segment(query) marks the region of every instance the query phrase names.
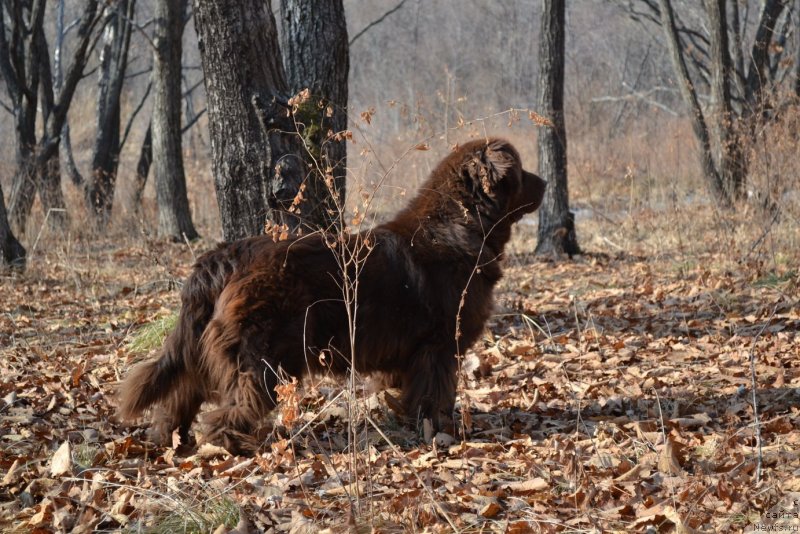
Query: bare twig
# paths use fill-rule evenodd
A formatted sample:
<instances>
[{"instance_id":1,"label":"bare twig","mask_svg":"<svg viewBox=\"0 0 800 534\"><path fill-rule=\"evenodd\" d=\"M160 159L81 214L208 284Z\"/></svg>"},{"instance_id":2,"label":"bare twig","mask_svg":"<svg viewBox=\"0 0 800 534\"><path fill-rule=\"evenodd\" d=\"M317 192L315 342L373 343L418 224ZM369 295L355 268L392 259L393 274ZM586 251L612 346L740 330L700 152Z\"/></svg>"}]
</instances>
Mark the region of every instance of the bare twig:
<instances>
[{"instance_id":1,"label":"bare twig","mask_svg":"<svg viewBox=\"0 0 800 534\"><path fill-rule=\"evenodd\" d=\"M131 130L133 122L135 118L142 109L151 90L152 86L152 82L150 82L147 87L139 103L130 116L127 124L122 138L119 144L120 152L125 144Z\"/></svg>"},{"instance_id":2,"label":"bare twig","mask_svg":"<svg viewBox=\"0 0 800 534\"><path fill-rule=\"evenodd\" d=\"M198 112L192 119L185 124L181 130L181 133L185 133L187 131L204 115L208 108L204 108Z\"/></svg>"},{"instance_id":3,"label":"bare twig","mask_svg":"<svg viewBox=\"0 0 800 534\"><path fill-rule=\"evenodd\" d=\"M623 86L631 92L629 94L614 96L603 96L592 98L590 102L616 102L623 101L640 100L661 110L673 116L680 116L677 112L665 105L651 98L651 95L660 91L669 91L669 89L660 87L655 87L645 91L638 91L624 83Z\"/></svg>"},{"instance_id":4,"label":"bare twig","mask_svg":"<svg viewBox=\"0 0 800 534\"><path fill-rule=\"evenodd\" d=\"M369 30L376 25L384 21L388 17L395 12L402 8L406 1L407 0L401 0L398 4L386 12L381 16L371 22L365 27L350 39L348 45L352 46L354 42Z\"/></svg>"},{"instance_id":5,"label":"bare twig","mask_svg":"<svg viewBox=\"0 0 800 534\"><path fill-rule=\"evenodd\" d=\"M762 438L760 428L757 395L757 387L755 363L755 347L760 337L772 321L778 309L778 304L776 304L771 314L754 338L751 347L749 354L751 378L751 390L754 419L753 424L755 433L757 452L756 483L759 483L761 479L763 461Z\"/></svg>"},{"instance_id":6,"label":"bare twig","mask_svg":"<svg viewBox=\"0 0 800 534\"><path fill-rule=\"evenodd\" d=\"M753 244L750 248L747 253L742 260L743 263L748 260L750 256L763 241L767 236L770 232L772 228L777 221L781 213L781 209L775 209L774 214L770 222Z\"/></svg>"}]
</instances>

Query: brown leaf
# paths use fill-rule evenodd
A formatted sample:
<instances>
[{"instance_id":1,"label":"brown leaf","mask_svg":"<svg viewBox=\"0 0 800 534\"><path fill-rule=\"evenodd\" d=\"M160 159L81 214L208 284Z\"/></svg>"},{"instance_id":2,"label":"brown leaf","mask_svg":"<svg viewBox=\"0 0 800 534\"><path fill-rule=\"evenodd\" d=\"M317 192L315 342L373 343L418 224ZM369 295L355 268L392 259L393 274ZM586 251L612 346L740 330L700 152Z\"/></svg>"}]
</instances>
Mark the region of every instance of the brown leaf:
<instances>
[{"instance_id":1,"label":"brown leaf","mask_svg":"<svg viewBox=\"0 0 800 534\"><path fill-rule=\"evenodd\" d=\"M666 441L659 456L658 468L661 473L677 476L683 474L683 470L678 453L679 446L676 443L671 435L667 435Z\"/></svg>"},{"instance_id":2,"label":"brown leaf","mask_svg":"<svg viewBox=\"0 0 800 534\"><path fill-rule=\"evenodd\" d=\"M543 491L549 488L550 486L548 482L542 478L538 477L532 479L504 484L503 486L514 492L523 493Z\"/></svg>"},{"instance_id":3,"label":"brown leaf","mask_svg":"<svg viewBox=\"0 0 800 534\"><path fill-rule=\"evenodd\" d=\"M493 501L485 505L479 512L482 517L488 518L492 518L496 517L499 513L503 511L502 505L501 507L497 502Z\"/></svg>"},{"instance_id":4,"label":"brown leaf","mask_svg":"<svg viewBox=\"0 0 800 534\"><path fill-rule=\"evenodd\" d=\"M20 470L19 469L21 463L19 459L15 459L8 471L3 478L1 485L6 486L13 484L19 479Z\"/></svg>"},{"instance_id":5,"label":"brown leaf","mask_svg":"<svg viewBox=\"0 0 800 534\"><path fill-rule=\"evenodd\" d=\"M50 470L51 474L55 477L71 472L72 467L71 449L69 441L64 441L54 454L51 461Z\"/></svg>"}]
</instances>

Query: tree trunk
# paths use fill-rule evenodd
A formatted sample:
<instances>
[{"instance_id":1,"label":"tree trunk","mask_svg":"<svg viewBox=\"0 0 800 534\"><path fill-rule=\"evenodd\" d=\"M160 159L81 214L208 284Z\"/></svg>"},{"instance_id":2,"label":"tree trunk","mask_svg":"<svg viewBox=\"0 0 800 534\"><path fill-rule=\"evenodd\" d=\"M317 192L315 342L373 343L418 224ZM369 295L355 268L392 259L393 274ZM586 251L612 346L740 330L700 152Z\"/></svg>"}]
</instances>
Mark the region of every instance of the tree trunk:
<instances>
[{"instance_id":1,"label":"tree trunk","mask_svg":"<svg viewBox=\"0 0 800 534\"><path fill-rule=\"evenodd\" d=\"M9 21L5 21L4 10L0 8L0 64L7 91L14 107L16 154L16 170L12 183L9 200L8 211L12 226L17 235L21 236L25 234L28 215L34 202L37 186L37 178L35 169L36 125L41 68L40 61L40 48L44 45L40 41L44 33L40 31L43 22L44 2L38 1L31 5L18 1L8 3Z\"/></svg>"},{"instance_id":2,"label":"tree trunk","mask_svg":"<svg viewBox=\"0 0 800 534\"><path fill-rule=\"evenodd\" d=\"M133 203L134 208L137 212L141 210L141 205L145 187L147 182L148 176L152 161L152 118L148 125L141 147L136 170L136 174L134 182Z\"/></svg>"},{"instance_id":3,"label":"tree trunk","mask_svg":"<svg viewBox=\"0 0 800 534\"><path fill-rule=\"evenodd\" d=\"M39 195L48 225L52 230L66 230L69 224L65 200L61 184L61 174L58 147L50 151L47 156L37 163L37 171L39 182Z\"/></svg>"},{"instance_id":4,"label":"tree trunk","mask_svg":"<svg viewBox=\"0 0 800 534\"><path fill-rule=\"evenodd\" d=\"M718 166L724 197L731 200L740 198L744 191L744 183L747 170L740 137L736 131L737 126L733 111L731 84L734 82L733 62L729 52L728 29L726 14L726 0L706 0L709 19L709 27L711 66L711 94L715 109L714 116L718 142L716 146Z\"/></svg>"},{"instance_id":5,"label":"tree trunk","mask_svg":"<svg viewBox=\"0 0 800 534\"><path fill-rule=\"evenodd\" d=\"M37 178L35 170L35 157L31 149L18 150L16 171L13 177L8 210L12 226L17 235L24 236L26 232L27 219L33 205L37 188Z\"/></svg>"},{"instance_id":6,"label":"tree trunk","mask_svg":"<svg viewBox=\"0 0 800 534\"><path fill-rule=\"evenodd\" d=\"M181 81L183 21L186 8L185 0L160 0L155 7L155 47L153 70L154 98L152 124L152 140L154 175L159 212L158 235L178 241L186 239L193 240L199 237L192 223L186 188L181 141Z\"/></svg>"},{"instance_id":7,"label":"tree trunk","mask_svg":"<svg viewBox=\"0 0 800 534\"><path fill-rule=\"evenodd\" d=\"M127 58L130 41L135 0L120 0L115 6L106 8L106 20L100 57L98 88L96 132L92 158L91 173L85 187L85 197L88 211L98 228L104 228L110 222L120 151L120 101L127 64Z\"/></svg>"},{"instance_id":8,"label":"tree trunk","mask_svg":"<svg viewBox=\"0 0 800 534\"><path fill-rule=\"evenodd\" d=\"M677 76L679 89L682 97L689 109L691 121L694 133L699 142L701 162L704 176L711 190L717 199L727 206L731 201L726 195L722 180L713 159L709 130L698 99L696 89L690 78L681 46L678 39L678 34L673 10L669 0L659 0L659 4L661 16L661 24L666 36L673 66Z\"/></svg>"},{"instance_id":9,"label":"tree trunk","mask_svg":"<svg viewBox=\"0 0 800 534\"><path fill-rule=\"evenodd\" d=\"M53 64L54 76L53 87L56 94L60 93L64 78L63 73L63 60L65 29L64 22L65 0L59 0L57 9L56 22L56 42L53 54ZM71 138L68 120L64 125L61 135L60 151L66 170L74 185L81 187L84 185L83 178L80 173L75 162L71 145Z\"/></svg>"},{"instance_id":10,"label":"tree trunk","mask_svg":"<svg viewBox=\"0 0 800 534\"><path fill-rule=\"evenodd\" d=\"M565 0L544 0L539 47L539 78L538 111L552 121L552 127L546 126L539 130L538 141L539 175L549 182L539 212L538 240L535 253L541 255L567 254L571 257L581 252L577 242L573 215L569 210L567 170L567 143L563 104L565 52Z\"/></svg>"},{"instance_id":11,"label":"tree trunk","mask_svg":"<svg viewBox=\"0 0 800 534\"><path fill-rule=\"evenodd\" d=\"M227 241L263 233L267 219L295 227L299 222L289 211L304 176L304 161L301 156L302 142L295 133L280 133L293 129L286 105L288 89L282 64L275 22L269 3L261 0L245 0L238 2L223 0L194 0L194 15L207 95L213 171L224 236Z\"/></svg>"},{"instance_id":12,"label":"tree trunk","mask_svg":"<svg viewBox=\"0 0 800 534\"><path fill-rule=\"evenodd\" d=\"M8 266L15 268L24 269L26 252L24 248L14 236L10 227L1 184L0 185L0 269Z\"/></svg>"},{"instance_id":13,"label":"tree trunk","mask_svg":"<svg viewBox=\"0 0 800 534\"><path fill-rule=\"evenodd\" d=\"M14 106L17 132L17 170L12 186L9 210L12 223L20 235L24 232L37 189L41 188L40 195L45 213L50 213L50 226L61 227L66 223L66 211L61 187L59 167L52 161L58 154L60 138L77 85L83 76L88 54L88 49L99 19L97 15L97 0L88 0L84 5L77 31L77 37L73 47L70 66L58 93L55 94L43 24L45 0L23 1L7 1L6 9L14 13L12 22L7 25L0 9L0 70ZM35 142L36 102L41 93L43 132L39 140Z\"/></svg>"},{"instance_id":14,"label":"tree trunk","mask_svg":"<svg viewBox=\"0 0 800 534\"><path fill-rule=\"evenodd\" d=\"M281 0L281 14L283 22L282 45L284 64L291 92L297 93L304 89L310 89L311 98L295 115L296 120L304 123L303 134L309 150L307 161L311 166L305 182L307 188L304 196L309 206L303 206L304 221L315 227L326 228L337 223L345 202L346 160L346 140L343 134L347 127L349 53L347 28L342 0L319 2L312 0Z\"/></svg>"},{"instance_id":15,"label":"tree trunk","mask_svg":"<svg viewBox=\"0 0 800 534\"><path fill-rule=\"evenodd\" d=\"M795 56L793 69L794 83L794 93L796 98L800 100L800 0L796 0L794 12L794 21L795 19L794 27L799 30L795 30Z\"/></svg>"}]
</instances>

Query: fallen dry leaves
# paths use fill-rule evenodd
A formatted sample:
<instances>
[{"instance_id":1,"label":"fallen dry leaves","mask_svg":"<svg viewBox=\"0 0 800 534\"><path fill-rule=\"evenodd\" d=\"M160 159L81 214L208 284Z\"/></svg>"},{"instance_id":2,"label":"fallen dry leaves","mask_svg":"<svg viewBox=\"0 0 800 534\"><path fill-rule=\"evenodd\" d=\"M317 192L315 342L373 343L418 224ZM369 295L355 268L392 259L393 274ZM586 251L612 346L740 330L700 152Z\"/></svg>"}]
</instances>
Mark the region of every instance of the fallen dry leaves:
<instances>
[{"instance_id":1,"label":"fallen dry leaves","mask_svg":"<svg viewBox=\"0 0 800 534\"><path fill-rule=\"evenodd\" d=\"M322 381L284 389L289 409L256 458L232 457L217 447L154 449L141 428L124 426L114 419L114 388L134 359L124 344L132 332L178 308L175 282L185 276L192 261L186 246L142 243L85 245L80 251L40 255L26 276L3 279L0 306L0 530L22 532L159 531L216 532L420 531L579 532L715 532L744 530L789 492L800 491L800 321L797 273L768 279L757 269L711 253L688 266L662 258L584 256L563 264L513 257L498 293L497 313L481 341L464 361L459 405L470 409L458 417L455 431L423 442L423 432L398 424L381 393L342 394L343 382ZM757 481L759 451L754 423L749 355L755 359L762 470Z\"/></svg>"}]
</instances>

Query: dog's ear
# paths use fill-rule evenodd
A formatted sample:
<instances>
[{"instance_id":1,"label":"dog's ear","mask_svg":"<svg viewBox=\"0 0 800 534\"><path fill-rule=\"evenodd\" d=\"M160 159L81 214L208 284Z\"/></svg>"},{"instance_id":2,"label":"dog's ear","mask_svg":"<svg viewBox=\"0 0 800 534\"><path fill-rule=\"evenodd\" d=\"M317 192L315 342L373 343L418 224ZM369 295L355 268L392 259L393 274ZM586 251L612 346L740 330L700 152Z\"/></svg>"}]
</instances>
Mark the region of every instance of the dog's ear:
<instances>
[{"instance_id":1,"label":"dog's ear","mask_svg":"<svg viewBox=\"0 0 800 534\"><path fill-rule=\"evenodd\" d=\"M476 188L484 195L494 199L494 191L498 183L504 179L518 162L518 158L506 142L492 141L482 146L471 155L465 165L465 169Z\"/></svg>"}]
</instances>

